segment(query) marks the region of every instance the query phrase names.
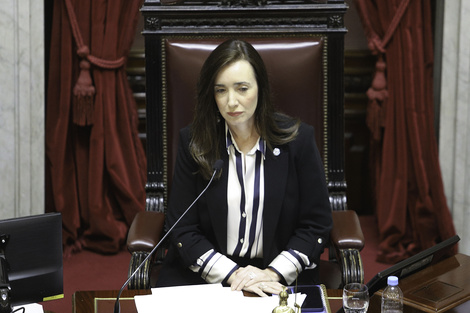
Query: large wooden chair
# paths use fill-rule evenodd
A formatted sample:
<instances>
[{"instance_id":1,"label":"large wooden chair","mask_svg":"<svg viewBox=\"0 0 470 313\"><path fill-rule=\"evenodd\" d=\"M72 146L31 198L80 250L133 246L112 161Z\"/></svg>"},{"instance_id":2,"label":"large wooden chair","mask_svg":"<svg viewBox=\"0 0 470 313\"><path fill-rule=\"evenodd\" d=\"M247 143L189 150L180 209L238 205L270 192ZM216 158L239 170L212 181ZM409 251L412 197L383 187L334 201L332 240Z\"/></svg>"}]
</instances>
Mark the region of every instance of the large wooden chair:
<instances>
[{"instance_id":1,"label":"large wooden chair","mask_svg":"<svg viewBox=\"0 0 470 313\"><path fill-rule=\"evenodd\" d=\"M146 1L143 6L146 62L147 132L148 181L147 186L147 210L138 214L129 232L128 247L132 255L129 270L131 274L161 237L164 216L174 164L179 130L191 122L196 93L196 81L201 67L208 54L225 39L234 37L250 41L260 53L266 63L276 107L289 115L298 117L315 127L317 144L322 155L327 179L334 222L328 257L321 263L321 281L329 288L338 288L349 282L356 281L363 282L363 269L359 252L365 243L357 216L354 211L347 210L346 187L344 168L343 74L344 36L343 16L348 6L342 1L305 1L292 1L253 3L248 2L234 3L192 2L167 4L155 1ZM154 257L130 283L129 288L141 289L150 287L156 274Z\"/></svg>"}]
</instances>

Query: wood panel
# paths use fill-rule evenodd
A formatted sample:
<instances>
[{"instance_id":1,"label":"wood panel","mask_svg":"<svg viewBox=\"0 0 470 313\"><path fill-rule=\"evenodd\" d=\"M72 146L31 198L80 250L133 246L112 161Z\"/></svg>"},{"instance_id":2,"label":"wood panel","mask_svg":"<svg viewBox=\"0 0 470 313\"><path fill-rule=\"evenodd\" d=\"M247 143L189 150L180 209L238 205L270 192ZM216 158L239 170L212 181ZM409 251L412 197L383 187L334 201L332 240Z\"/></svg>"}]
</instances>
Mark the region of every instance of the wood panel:
<instances>
[{"instance_id":1,"label":"wood panel","mask_svg":"<svg viewBox=\"0 0 470 313\"><path fill-rule=\"evenodd\" d=\"M368 100L366 94L367 90L370 86L375 65L375 57L368 51L345 51L345 67L344 71L345 89L345 173L348 186L347 190L348 208L354 210L360 215L368 215L373 214L373 190L371 184L370 176L371 172L369 166L369 131L366 124L366 117Z\"/></svg>"},{"instance_id":2,"label":"wood panel","mask_svg":"<svg viewBox=\"0 0 470 313\"><path fill-rule=\"evenodd\" d=\"M127 69L128 80L132 89L134 98L136 102L139 120L139 124L138 128L139 136L145 148L146 148L146 97L145 93L146 89L145 64L145 53L142 46L135 46L130 52L128 59L127 66L126 71Z\"/></svg>"}]
</instances>

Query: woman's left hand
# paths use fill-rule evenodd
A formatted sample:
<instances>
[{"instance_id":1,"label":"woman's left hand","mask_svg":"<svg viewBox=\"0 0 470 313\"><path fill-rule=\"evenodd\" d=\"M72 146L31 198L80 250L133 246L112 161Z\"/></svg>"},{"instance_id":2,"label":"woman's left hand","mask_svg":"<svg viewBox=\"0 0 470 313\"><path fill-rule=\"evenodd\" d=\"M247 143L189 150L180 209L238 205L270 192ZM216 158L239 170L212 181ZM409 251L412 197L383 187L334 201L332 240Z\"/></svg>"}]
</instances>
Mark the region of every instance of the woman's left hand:
<instances>
[{"instance_id":1,"label":"woman's left hand","mask_svg":"<svg viewBox=\"0 0 470 313\"><path fill-rule=\"evenodd\" d=\"M233 273L228 282L231 286L231 290L241 290L254 291L247 289L259 283L279 282L280 278L276 272L269 268L262 270L256 267L252 266L248 266L243 268L240 268ZM270 290L275 286L276 286L276 291L279 286L281 286L278 293L282 291L282 285L278 283L278 285L274 285L269 285ZM257 295L260 289L259 287L263 287L263 285L257 286L250 288L256 290ZM269 293L274 293L276 292L266 291Z\"/></svg>"},{"instance_id":2,"label":"woman's left hand","mask_svg":"<svg viewBox=\"0 0 470 313\"><path fill-rule=\"evenodd\" d=\"M242 290L257 294L261 297L267 297L269 293L270 294L278 294L282 291L284 286L278 282L260 282L244 287Z\"/></svg>"}]
</instances>

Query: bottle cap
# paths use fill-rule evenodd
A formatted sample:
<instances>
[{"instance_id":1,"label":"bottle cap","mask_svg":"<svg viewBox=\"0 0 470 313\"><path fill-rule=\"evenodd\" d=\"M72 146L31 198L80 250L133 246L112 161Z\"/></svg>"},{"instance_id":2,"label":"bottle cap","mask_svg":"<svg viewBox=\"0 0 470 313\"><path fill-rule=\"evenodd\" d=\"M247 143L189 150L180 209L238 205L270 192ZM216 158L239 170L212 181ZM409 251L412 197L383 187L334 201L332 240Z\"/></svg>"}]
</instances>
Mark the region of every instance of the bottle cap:
<instances>
[{"instance_id":1,"label":"bottle cap","mask_svg":"<svg viewBox=\"0 0 470 313\"><path fill-rule=\"evenodd\" d=\"M388 285L393 286L397 286L398 284L398 277L394 276L389 276L387 280Z\"/></svg>"}]
</instances>

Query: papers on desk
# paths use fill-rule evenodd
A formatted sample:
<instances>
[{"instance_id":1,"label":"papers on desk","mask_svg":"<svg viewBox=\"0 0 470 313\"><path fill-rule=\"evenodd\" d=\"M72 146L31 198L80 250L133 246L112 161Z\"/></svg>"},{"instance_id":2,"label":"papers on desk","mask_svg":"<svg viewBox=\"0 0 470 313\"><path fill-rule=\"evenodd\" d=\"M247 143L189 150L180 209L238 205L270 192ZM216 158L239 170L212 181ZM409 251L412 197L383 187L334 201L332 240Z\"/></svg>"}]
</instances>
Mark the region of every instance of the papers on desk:
<instances>
[{"instance_id":1,"label":"papers on desk","mask_svg":"<svg viewBox=\"0 0 470 313\"><path fill-rule=\"evenodd\" d=\"M12 312L16 312L14 311L23 307L25 309L24 313L44 313L44 310L42 305L37 303L31 303L33 304L28 304L17 306L12 308ZM21 310L17 312L22 312Z\"/></svg>"},{"instance_id":2,"label":"papers on desk","mask_svg":"<svg viewBox=\"0 0 470 313\"><path fill-rule=\"evenodd\" d=\"M138 313L171 312L201 312L208 313L215 312L219 313L222 311L228 313L243 312L263 312L270 313L273 309L279 305L279 296L275 295L268 297L245 297L241 291L233 291L228 287L224 287L219 284L206 284L202 285L182 286L175 287L157 288L152 288L152 294L148 295L139 295L135 296L135 302ZM290 294L288 300L288 304L291 308L295 308L294 304L295 300L295 294ZM300 306L305 299L306 295L302 294L297 294L297 302Z\"/></svg>"}]
</instances>

